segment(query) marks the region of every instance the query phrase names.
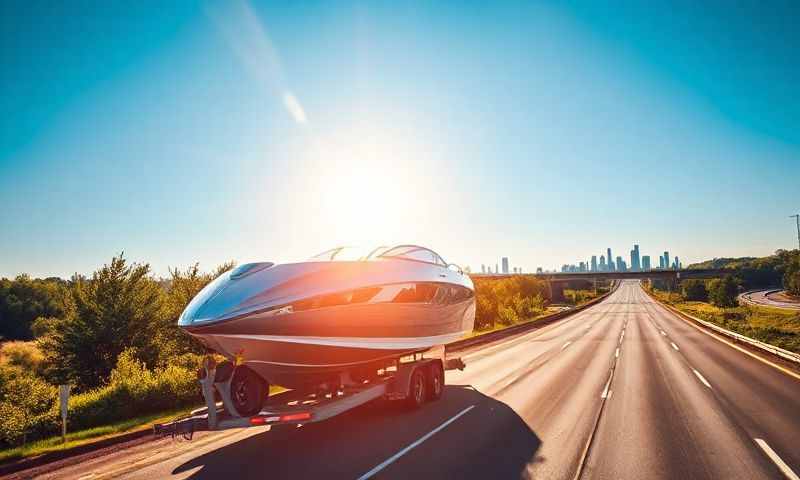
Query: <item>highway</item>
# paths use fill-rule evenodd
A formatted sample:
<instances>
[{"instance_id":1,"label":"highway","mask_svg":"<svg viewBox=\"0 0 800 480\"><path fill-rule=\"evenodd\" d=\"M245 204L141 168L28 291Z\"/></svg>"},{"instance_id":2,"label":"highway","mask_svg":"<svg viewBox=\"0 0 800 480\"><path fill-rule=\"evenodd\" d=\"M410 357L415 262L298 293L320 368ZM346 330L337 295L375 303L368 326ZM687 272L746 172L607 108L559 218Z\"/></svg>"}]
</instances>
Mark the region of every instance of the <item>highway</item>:
<instances>
[{"instance_id":1,"label":"highway","mask_svg":"<svg viewBox=\"0 0 800 480\"><path fill-rule=\"evenodd\" d=\"M797 310L800 310L800 302L787 301L784 290L777 289L773 289L757 290L743 293L739 297L743 302L758 305Z\"/></svg>"},{"instance_id":2,"label":"highway","mask_svg":"<svg viewBox=\"0 0 800 480\"><path fill-rule=\"evenodd\" d=\"M652 301L635 281L627 281L606 300L565 320L465 353L466 371L447 372L445 398L412 413L392 404L374 403L321 423L269 432L259 428L209 434L190 443L162 440L53 472L51 478L101 478L112 475L131 479L178 478L452 478L633 479L656 478L731 479L791 478L800 471L800 377L782 371L708 335Z\"/></svg>"}]
</instances>

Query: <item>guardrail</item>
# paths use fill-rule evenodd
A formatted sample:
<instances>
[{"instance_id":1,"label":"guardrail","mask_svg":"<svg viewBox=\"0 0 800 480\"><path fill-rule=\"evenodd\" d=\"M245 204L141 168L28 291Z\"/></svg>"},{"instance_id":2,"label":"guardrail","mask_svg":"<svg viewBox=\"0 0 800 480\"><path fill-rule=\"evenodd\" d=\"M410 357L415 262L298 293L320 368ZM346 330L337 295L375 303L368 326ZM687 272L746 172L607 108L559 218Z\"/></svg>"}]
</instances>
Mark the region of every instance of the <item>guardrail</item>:
<instances>
[{"instance_id":1,"label":"guardrail","mask_svg":"<svg viewBox=\"0 0 800 480\"><path fill-rule=\"evenodd\" d=\"M618 288L619 282L615 281L608 292L580 306L548 315L520 324L503 329L449 343L445 346L447 352L462 350L469 347L488 343L505 338L512 335L536 329L577 313L594 305L600 302L609 296Z\"/></svg>"},{"instance_id":2,"label":"guardrail","mask_svg":"<svg viewBox=\"0 0 800 480\"><path fill-rule=\"evenodd\" d=\"M647 292L651 298L674 313L685 318L700 324L707 328L712 330L721 335L732 339L737 342L745 343L766 352L780 357L787 360L800 364L800 354L795 353L751 338L723 328L711 322L695 317L661 301Z\"/></svg>"}]
</instances>

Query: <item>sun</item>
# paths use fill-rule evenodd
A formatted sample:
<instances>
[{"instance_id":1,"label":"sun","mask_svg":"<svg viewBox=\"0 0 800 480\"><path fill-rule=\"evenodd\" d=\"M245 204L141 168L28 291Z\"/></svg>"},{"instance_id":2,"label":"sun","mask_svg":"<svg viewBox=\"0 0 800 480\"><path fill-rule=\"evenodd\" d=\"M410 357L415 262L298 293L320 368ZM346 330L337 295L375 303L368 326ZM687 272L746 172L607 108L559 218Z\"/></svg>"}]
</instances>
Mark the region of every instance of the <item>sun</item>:
<instances>
[{"instance_id":1,"label":"sun","mask_svg":"<svg viewBox=\"0 0 800 480\"><path fill-rule=\"evenodd\" d=\"M363 125L324 136L310 148L308 161L304 162L308 187L302 207L316 223L315 230L322 232L338 244L355 244L367 246L384 243L412 241L426 228L435 212L434 191L437 177L435 160L417 144L391 130L381 130L372 126Z\"/></svg>"}]
</instances>

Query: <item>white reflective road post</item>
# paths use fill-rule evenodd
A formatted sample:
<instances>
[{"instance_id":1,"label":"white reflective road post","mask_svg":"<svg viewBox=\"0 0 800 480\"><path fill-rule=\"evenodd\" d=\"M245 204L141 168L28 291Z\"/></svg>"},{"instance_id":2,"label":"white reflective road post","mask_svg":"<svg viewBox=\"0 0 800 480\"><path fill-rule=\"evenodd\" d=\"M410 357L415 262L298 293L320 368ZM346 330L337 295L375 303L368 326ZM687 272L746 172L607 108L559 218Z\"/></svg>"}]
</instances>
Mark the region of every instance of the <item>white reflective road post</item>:
<instances>
[{"instance_id":1,"label":"white reflective road post","mask_svg":"<svg viewBox=\"0 0 800 480\"><path fill-rule=\"evenodd\" d=\"M65 443L66 439L66 432L68 404L69 394L69 385L59 385L59 398L60 410L62 421L62 443Z\"/></svg>"}]
</instances>

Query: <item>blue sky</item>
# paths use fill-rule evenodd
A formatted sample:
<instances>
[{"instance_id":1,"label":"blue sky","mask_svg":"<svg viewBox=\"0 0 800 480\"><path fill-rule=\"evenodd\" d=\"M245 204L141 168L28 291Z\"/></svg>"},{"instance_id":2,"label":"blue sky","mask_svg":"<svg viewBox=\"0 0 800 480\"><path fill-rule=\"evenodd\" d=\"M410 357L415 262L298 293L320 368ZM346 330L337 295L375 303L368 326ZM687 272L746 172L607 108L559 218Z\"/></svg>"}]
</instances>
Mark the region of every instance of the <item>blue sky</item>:
<instances>
[{"instance_id":1,"label":"blue sky","mask_svg":"<svg viewBox=\"0 0 800 480\"><path fill-rule=\"evenodd\" d=\"M688 262L719 256L765 255L797 244L790 215L800 210L800 44L797 31L798 9L792 2L733 6L726 2L621 3L614 8L583 2L465 4L434 2L230 2L69 2L4 2L0 8L0 232L0 276L88 273L124 249L128 258L150 263L157 275L199 261L205 269L227 260L297 260L339 244L419 243L431 246L449 260L477 267L509 255L512 265L530 270L584 260L610 246L617 255L637 244L655 259L665 248Z\"/></svg>"}]
</instances>

